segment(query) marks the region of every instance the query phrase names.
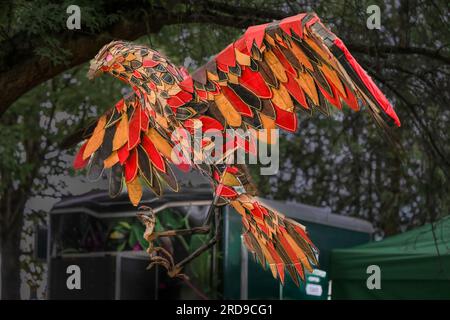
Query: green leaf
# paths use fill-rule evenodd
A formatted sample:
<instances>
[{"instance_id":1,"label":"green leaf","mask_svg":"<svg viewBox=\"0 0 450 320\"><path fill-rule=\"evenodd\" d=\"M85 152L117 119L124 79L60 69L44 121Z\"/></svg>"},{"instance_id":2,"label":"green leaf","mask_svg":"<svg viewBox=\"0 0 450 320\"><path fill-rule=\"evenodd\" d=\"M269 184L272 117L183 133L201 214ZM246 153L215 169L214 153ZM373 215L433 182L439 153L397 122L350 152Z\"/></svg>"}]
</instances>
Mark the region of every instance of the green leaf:
<instances>
[{"instance_id":1,"label":"green leaf","mask_svg":"<svg viewBox=\"0 0 450 320\"><path fill-rule=\"evenodd\" d=\"M120 221L118 225L122 226L127 229L131 229L131 226L128 222L124 221Z\"/></svg>"},{"instance_id":2,"label":"green leaf","mask_svg":"<svg viewBox=\"0 0 450 320\"><path fill-rule=\"evenodd\" d=\"M184 227L184 223L182 218L172 211L168 210L166 213L165 211L163 216L161 213L161 219L168 230L169 229L179 229Z\"/></svg>"},{"instance_id":3,"label":"green leaf","mask_svg":"<svg viewBox=\"0 0 450 320\"><path fill-rule=\"evenodd\" d=\"M124 239L125 237L126 236L122 233L118 231L113 231L110 235L110 237L108 238L116 240L120 239Z\"/></svg>"},{"instance_id":4,"label":"green leaf","mask_svg":"<svg viewBox=\"0 0 450 320\"><path fill-rule=\"evenodd\" d=\"M129 246L132 248L133 248L137 241L137 236L134 228L132 228L132 229L129 236L128 241Z\"/></svg>"},{"instance_id":5,"label":"green leaf","mask_svg":"<svg viewBox=\"0 0 450 320\"><path fill-rule=\"evenodd\" d=\"M136 223L132 225L132 232L134 235L136 239L144 250L148 248L148 242L144 239L143 235L145 231L145 229L141 223Z\"/></svg>"},{"instance_id":6,"label":"green leaf","mask_svg":"<svg viewBox=\"0 0 450 320\"><path fill-rule=\"evenodd\" d=\"M118 251L122 251L124 250L127 243L125 240L123 243L122 241L122 243L118 245L117 250Z\"/></svg>"}]
</instances>

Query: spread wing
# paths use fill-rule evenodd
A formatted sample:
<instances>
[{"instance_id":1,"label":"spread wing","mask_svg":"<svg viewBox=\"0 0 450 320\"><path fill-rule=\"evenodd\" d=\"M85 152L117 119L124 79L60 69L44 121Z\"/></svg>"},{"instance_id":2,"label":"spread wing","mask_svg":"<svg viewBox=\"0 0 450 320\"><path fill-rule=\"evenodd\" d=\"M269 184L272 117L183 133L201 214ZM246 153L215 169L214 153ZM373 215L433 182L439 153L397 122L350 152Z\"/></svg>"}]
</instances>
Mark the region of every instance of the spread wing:
<instances>
[{"instance_id":1,"label":"spread wing","mask_svg":"<svg viewBox=\"0 0 450 320\"><path fill-rule=\"evenodd\" d=\"M249 28L241 38L231 44L191 76L174 66L166 59L156 52L144 47L123 43L114 43L116 62L104 70L130 84L135 92L125 98L87 129L83 137L87 139L76 156L74 166L78 169L88 165L88 176L92 179L99 178L104 168L110 168L110 195L115 196L120 193L124 178L132 204L137 205L142 195L141 181L160 196L164 183L176 191L178 186L170 165L174 143L170 134L174 127L191 130L199 124L203 130L216 129L225 133L225 128L262 129L280 128L294 132L297 127L297 109L309 112L317 110L328 115L331 108L341 109L345 105L356 111L363 106L383 128L388 129L385 119L391 119L399 126L400 121L386 98L352 56L340 39L324 27L315 14L302 14L279 21ZM213 178L217 171L214 166L198 164L197 168ZM244 186L247 192L252 193L249 175L242 166ZM241 146L249 153L253 147L246 141L233 141L233 148ZM201 140L203 150L213 145L212 141ZM181 159L176 159L180 167L185 168L189 165Z\"/></svg>"},{"instance_id":2,"label":"spread wing","mask_svg":"<svg viewBox=\"0 0 450 320\"><path fill-rule=\"evenodd\" d=\"M139 202L143 194L142 185L146 185L150 189L158 196L161 196L164 186L168 186L175 191L178 191L178 184L170 164L172 158L171 154L173 147L165 132L157 127L150 116L147 108L143 107L142 100L134 93L125 98L120 100L115 106L100 117L97 121L87 128L81 138L86 139L79 150L74 161L74 169L80 169L87 167L87 178L94 181L100 178L104 169L110 169L109 176L109 193L112 198L119 195L122 190L123 180L125 182L130 200L136 206ZM186 169L186 164L181 162L177 165L182 169Z\"/></svg>"},{"instance_id":3,"label":"spread wing","mask_svg":"<svg viewBox=\"0 0 450 320\"><path fill-rule=\"evenodd\" d=\"M297 129L298 110L310 113L316 110L329 116L332 108L341 110L345 105L356 112L363 108L369 112L379 126L388 131L388 121L400 126L400 122L392 107L371 79L351 55L341 40L323 26L315 14L302 14L279 21L249 28L242 37L230 45L194 73L189 83L185 82L186 88L195 93L195 101L204 103L209 107L200 113L189 109L189 105L173 106L176 116L188 115L188 119L183 122L186 128L195 120L200 121L203 127L222 130L226 128L269 129L279 128L293 132ZM298 284L297 276L304 277L303 266L312 271L311 264L317 263L314 247L306 235L305 230L295 222L259 204L246 195L238 195L234 186L242 184L248 193L247 187L248 173L237 170L243 177L223 182L215 192L220 196L232 199L231 203L241 215L245 229L244 238L248 249L256 255L263 266L268 264L275 278L279 276L283 283L284 267L288 270L293 280ZM214 175L215 180L219 181L219 175Z\"/></svg>"},{"instance_id":4,"label":"spread wing","mask_svg":"<svg viewBox=\"0 0 450 320\"><path fill-rule=\"evenodd\" d=\"M384 119L390 118L399 126L400 122L392 107L371 79L351 55L341 40L326 28L315 14L300 14L280 21L248 28L244 35L226 48L193 74L193 87L199 99L208 103L210 113L226 127L261 128L270 129L278 127L292 132L297 129L297 109L312 113L315 109L329 116L331 108L341 109L345 105L358 112L362 105L383 128L388 128Z\"/></svg>"}]
</instances>

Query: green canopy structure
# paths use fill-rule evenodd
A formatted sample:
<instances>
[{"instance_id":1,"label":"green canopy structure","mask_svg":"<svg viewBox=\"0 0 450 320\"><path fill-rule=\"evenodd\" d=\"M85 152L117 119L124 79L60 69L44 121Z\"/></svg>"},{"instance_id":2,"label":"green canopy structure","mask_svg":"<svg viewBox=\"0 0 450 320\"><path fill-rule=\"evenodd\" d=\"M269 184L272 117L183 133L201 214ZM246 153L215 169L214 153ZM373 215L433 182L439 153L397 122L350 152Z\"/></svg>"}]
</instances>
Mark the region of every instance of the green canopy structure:
<instances>
[{"instance_id":1,"label":"green canopy structure","mask_svg":"<svg viewBox=\"0 0 450 320\"><path fill-rule=\"evenodd\" d=\"M450 299L450 217L446 217L432 224L428 224L410 231L378 241L346 249L337 249L332 251L330 277L332 281L332 299ZM378 266L380 271L380 289L368 289L367 280L374 273L367 270L370 265Z\"/></svg>"}]
</instances>

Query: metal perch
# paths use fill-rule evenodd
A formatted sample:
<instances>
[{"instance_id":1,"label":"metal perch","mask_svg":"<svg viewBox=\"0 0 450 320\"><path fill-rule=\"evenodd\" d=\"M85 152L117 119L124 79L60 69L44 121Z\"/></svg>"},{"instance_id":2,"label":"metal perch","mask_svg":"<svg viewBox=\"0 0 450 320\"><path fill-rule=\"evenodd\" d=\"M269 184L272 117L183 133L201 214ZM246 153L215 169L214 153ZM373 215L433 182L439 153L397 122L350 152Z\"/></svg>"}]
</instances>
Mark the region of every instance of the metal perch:
<instances>
[{"instance_id":1,"label":"metal perch","mask_svg":"<svg viewBox=\"0 0 450 320\"><path fill-rule=\"evenodd\" d=\"M143 223L146 228L143 237L150 244L146 251L150 256L150 263L147 269L149 269L155 265L160 265L167 269L168 275L173 278L176 277L184 279L189 278L181 272L184 266L210 248L216 244L219 238L220 216L216 210L215 215L215 227L214 232L210 239L181 261L175 264L172 254L162 247L154 247L154 241L161 237L170 237L197 234L208 234L211 230L212 218L215 207L214 200L208 212L207 217L203 226L186 229L173 230L169 230L158 232L154 232L156 221L156 216L154 212L151 208L144 206L139 208L138 219Z\"/></svg>"}]
</instances>

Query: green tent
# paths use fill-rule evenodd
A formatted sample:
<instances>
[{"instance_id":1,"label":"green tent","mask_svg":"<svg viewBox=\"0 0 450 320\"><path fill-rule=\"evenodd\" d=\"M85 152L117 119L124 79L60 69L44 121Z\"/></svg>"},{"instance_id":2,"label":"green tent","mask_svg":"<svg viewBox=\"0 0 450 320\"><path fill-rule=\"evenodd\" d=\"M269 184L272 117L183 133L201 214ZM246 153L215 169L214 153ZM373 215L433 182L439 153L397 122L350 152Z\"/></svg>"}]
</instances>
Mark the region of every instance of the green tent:
<instances>
[{"instance_id":1,"label":"green tent","mask_svg":"<svg viewBox=\"0 0 450 320\"><path fill-rule=\"evenodd\" d=\"M337 249L332 251L330 277L332 281L332 299L450 299L450 217L446 217L433 224L428 224L405 233L387 238L381 241L366 244L347 249ZM367 282L372 283L373 277L368 281L374 271L368 272L367 268L372 265L379 266L380 281L381 289L368 289Z\"/></svg>"}]
</instances>

